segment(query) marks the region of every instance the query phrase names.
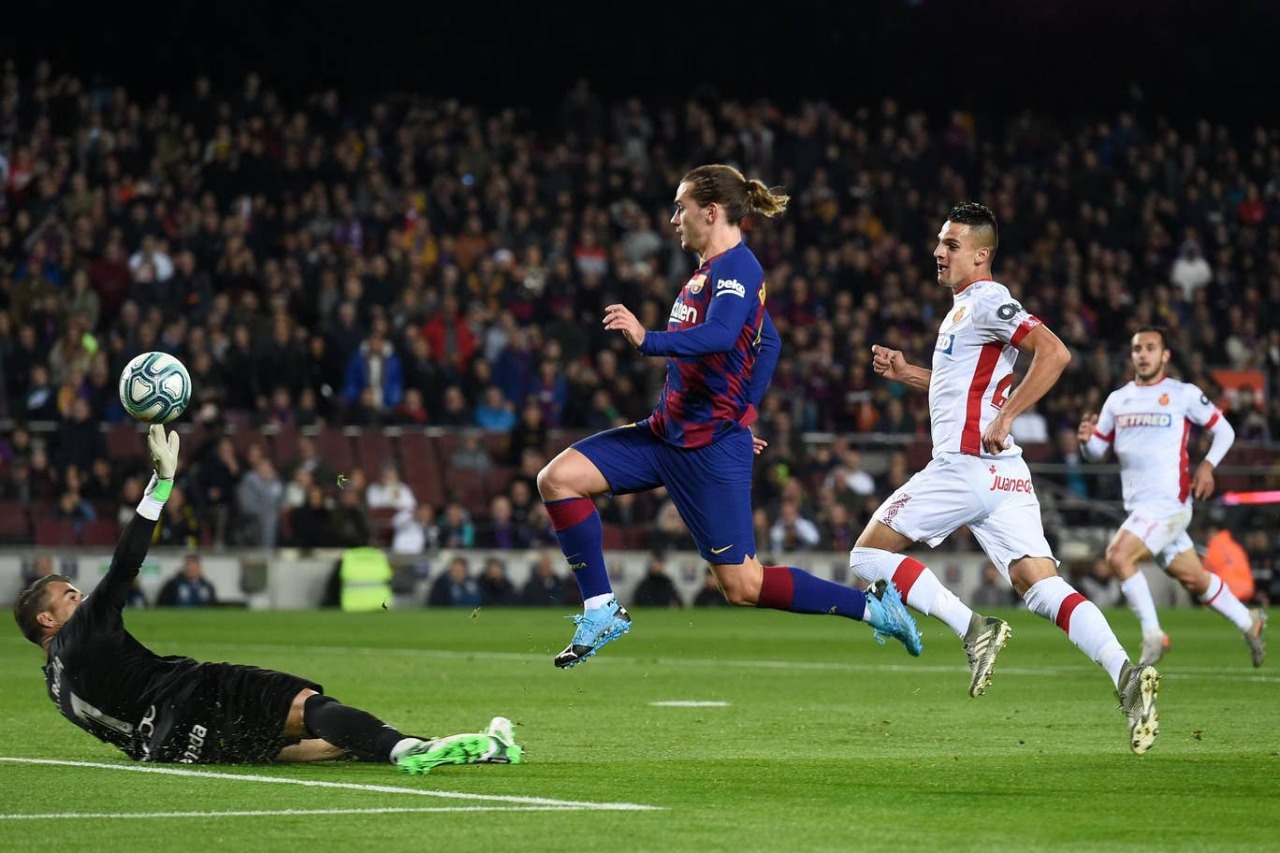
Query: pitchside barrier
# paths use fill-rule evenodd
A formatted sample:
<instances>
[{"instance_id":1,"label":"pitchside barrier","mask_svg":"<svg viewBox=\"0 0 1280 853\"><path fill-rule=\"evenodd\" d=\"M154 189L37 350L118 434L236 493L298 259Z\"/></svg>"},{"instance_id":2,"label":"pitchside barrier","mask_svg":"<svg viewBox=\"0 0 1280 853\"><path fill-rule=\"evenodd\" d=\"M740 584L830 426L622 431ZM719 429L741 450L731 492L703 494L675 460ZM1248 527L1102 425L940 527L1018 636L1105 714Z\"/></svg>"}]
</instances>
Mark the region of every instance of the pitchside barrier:
<instances>
[{"instance_id":1,"label":"pitchside barrier","mask_svg":"<svg viewBox=\"0 0 1280 853\"><path fill-rule=\"evenodd\" d=\"M274 552L257 551L202 553L203 572L216 589L220 604L271 611L321 607L342 550L301 552L285 548ZM518 595L539 559L548 557L559 575L566 576L562 555L546 550L445 549L421 555L388 555L394 570L393 597L387 606L404 609L423 606L430 584L445 571L453 556L465 557L473 577L479 576L488 558L500 559ZM910 554L928 564L955 593L966 601L981 600L983 608L993 606L990 591L980 591L987 560L980 552L915 552ZM89 593L110 565L110 550L66 549L53 554L56 572L69 576L84 591ZM853 585L845 552L795 552L784 555L764 555L768 562L801 567L825 579ZM671 551L663 556L665 568L687 607L706 583L707 565L696 552ZM607 551L606 556L614 586L624 603L630 603L632 591L648 570L652 555L647 551ZM185 551L153 548L139 574L140 587L149 602L154 602L163 582L180 570ZM12 549L0 552L0 602L13 603L36 551ZM1158 606L1190 605L1190 597L1152 563L1143 567ZM1064 561L1062 572L1068 576L1091 561L1082 548L1075 563ZM1008 585L998 579L993 586L1013 604Z\"/></svg>"}]
</instances>

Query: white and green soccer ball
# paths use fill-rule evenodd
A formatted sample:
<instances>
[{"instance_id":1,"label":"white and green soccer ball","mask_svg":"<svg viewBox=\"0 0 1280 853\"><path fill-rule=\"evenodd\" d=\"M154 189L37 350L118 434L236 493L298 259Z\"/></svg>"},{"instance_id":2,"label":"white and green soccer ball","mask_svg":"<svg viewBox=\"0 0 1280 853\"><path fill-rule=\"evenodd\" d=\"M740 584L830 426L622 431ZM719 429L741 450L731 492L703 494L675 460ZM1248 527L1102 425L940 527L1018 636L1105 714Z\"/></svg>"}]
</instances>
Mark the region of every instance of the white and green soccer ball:
<instances>
[{"instance_id":1,"label":"white and green soccer ball","mask_svg":"<svg viewBox=\"0 0 1280 853\"><path fill-rule=\"evenodd\" d=\"M160 352L147 352L133 358L123 370L119 382L119 396L125 411L140 422L167 424L182 414L190 402L192 389L189 373L181 361L169 354Z\"/></svg>"}]
</instances>

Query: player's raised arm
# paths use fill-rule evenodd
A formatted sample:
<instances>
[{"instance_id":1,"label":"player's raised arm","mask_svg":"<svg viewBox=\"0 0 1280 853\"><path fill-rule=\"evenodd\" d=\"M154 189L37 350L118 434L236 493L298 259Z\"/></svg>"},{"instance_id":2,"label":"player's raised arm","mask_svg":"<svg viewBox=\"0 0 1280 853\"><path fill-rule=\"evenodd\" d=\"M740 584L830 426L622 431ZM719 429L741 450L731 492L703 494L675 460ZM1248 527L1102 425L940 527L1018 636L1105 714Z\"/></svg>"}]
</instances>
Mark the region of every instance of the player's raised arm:
<instances>
[{"instance_id":1,"label":"player's raised arm","mask_svg":"<svg viewBox=\"0 0 1280 853\"><path fill-rule=\"evenodd\" d=\"M872 354L872 366L875 373L888 379L901 382L914 389L928 391L932 370L909 364L901 351L874 344L871 348Z\"/></svg>"},{"instance_id":2,"label":"player's raised arm","mask_svg":"<svg viewBox=\"0 0 1280 853\"><path fill-rule=\"evenodd\" d=\"M85 602L93 611L108 608L118 611L124 607L133 582L146 555L159 517L172 488L178 457L180 439L177 431L166 432L161 424L152 424L147 439L148 449L153 463L154 473L134 516L126 525L117 543L108 572Z\"/></svg>"},{"instance_id":3,"label":"player's raised arm","mask_svg":"<svg viewBox=\"0 0 1280 853\"><path fill-rule=\"evenodd\" d=\"M689 328L673 331L641 332L640 339L636 345L641 354L655 356L700 356L731 351L747 322L752 310L759 307L752 291L736 281L717 281L717 289L710 300L705 321ZM624 334L632 341L632 335L624 328ZM614 328L609 323L606 317L606 328Z\"/></svg>"}]
</instances>

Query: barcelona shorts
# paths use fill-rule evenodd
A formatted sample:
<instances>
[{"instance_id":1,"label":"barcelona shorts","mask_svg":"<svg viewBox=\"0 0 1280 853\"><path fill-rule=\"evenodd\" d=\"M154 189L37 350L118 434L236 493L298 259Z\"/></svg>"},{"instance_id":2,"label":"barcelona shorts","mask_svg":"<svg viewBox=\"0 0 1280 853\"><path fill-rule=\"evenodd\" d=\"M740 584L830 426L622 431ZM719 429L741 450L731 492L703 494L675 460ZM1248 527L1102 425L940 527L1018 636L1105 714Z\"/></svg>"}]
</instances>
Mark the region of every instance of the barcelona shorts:
<instances>
[{"instance_id":1,"label":"barcelona shorts","mask_svg":"<svg viewBox=\"0 0 1280 853\"><path fill-rule=\"evenodd\" d=\"M711 564L737 565L756 554L751 503L751 484L754 456L752 434L746 427L734 426L709 445L697 448L681 448L660 439L643 422L598 433L571 445L593 463L609 483L611 494L635 493L665 487L697 545L700 555Z\"/></svg>"}]
</instances>

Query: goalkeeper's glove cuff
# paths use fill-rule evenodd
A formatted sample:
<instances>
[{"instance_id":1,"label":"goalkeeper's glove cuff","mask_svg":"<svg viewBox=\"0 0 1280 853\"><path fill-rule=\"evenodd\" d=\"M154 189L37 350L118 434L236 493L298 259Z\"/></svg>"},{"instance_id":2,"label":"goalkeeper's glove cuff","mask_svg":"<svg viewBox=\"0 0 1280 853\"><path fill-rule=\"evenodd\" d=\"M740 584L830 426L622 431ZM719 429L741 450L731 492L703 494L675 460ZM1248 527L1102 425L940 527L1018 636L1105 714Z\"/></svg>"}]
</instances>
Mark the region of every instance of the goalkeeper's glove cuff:
<instances>
[{"instance_id":1,"label":"goalkeeper's glove cuff","mask_svg":"<svg viewBox=\"0 0 1280 853\"><path fill-rule=\"evenodd\" d=\"M173 479L159 479L154 473L149 483L144 491L144 495L137 508L137 513L152 521L157 521L170 494L173 486Z\"/></svg>"}]
</instances>

